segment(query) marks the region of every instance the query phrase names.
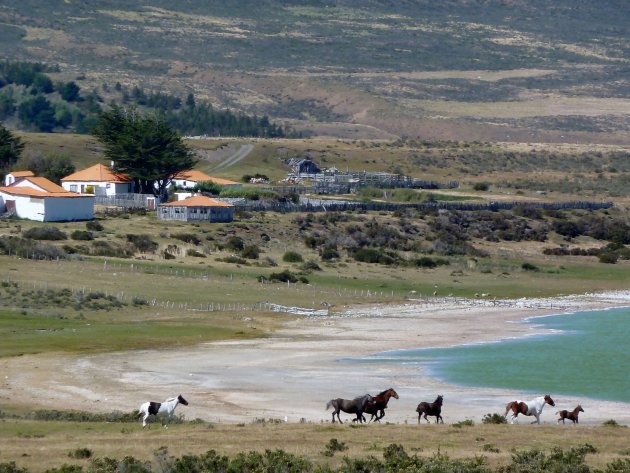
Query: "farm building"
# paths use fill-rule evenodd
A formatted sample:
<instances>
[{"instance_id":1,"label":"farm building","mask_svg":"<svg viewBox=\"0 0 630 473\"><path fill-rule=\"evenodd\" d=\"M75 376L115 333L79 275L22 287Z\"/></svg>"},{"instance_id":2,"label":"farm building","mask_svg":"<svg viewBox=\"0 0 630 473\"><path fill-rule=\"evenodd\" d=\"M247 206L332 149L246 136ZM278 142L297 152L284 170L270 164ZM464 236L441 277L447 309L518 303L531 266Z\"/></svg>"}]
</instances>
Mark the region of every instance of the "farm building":
<instances>
[{"instance_id":1,"label":"farm building","mask_svg":"<svg viewBox=\"0 0 630 473\"><path fill-rule=\"evenodd\" d=\"M184 200L160 204L157 213L159 219L164 220L191 221L225 222L229 222L233 220L234 208L233 204L224 202L204 196L193 196Z\"/></svg>"},{"instance_id":2,"label":"farm building","mask_svg":"<svg viewBox=\"0 0 630 473\"><path fill-rule=\"evenodd\" d=\"M131 178L123 174L115 174L111 168L99 163L93 166L74 173L61 179L63 188L68 191L84 194L92 194L102 196L114 196L133 192L133 182Z\"/></svg>"},{"instance_id":3,"label":"farm building","mask_svg":"<svg viewBox=\"0 0 630 473\"><path fill-rule=\"evenodd\" d=\"M193 189L198 183L205 182L211 182L221 186L240 187L240 183L233 181L216 177L210 176L198 170L191 170L178 173L173 176L171 183L177 187L185 189Z\"/></svg>"},{"instance_id":4,"label":"farm building","mask_svg":"<svg viewBox=\"0 0 630 473\"><path fill-rule=\"evenodd\" d=\"M89 195L81 195L73 192L69 192L56 184L43 177L33 177L27 176L15 180L11 185L0 187L0 215L4 213L26 219L40 221L59 221L92 220L94 213L94 197Z\"/></svg>"},{"instance_id":5,"label":"farm building","mask_svg":"<svg viewBox=\"0 0 630 473\"><path fill-rule=\"evenodd\" d=\"M32 171L25 170L23 171L14 171L7 174L6 173L5 180L5 186L8 186L12 184L17 180L24 177L34 177L34 175Z\"/></svg>"}]
</instances>

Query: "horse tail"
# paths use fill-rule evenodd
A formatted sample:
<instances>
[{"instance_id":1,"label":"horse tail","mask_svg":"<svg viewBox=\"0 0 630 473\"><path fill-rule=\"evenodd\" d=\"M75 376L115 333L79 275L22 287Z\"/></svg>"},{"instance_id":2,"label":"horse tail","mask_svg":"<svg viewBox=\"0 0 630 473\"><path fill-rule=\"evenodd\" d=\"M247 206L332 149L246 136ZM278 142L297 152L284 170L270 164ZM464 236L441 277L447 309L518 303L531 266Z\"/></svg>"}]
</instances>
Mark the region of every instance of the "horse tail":
<instances>
[{"instance_id":1,"label":"horse tail","mask_svg":"<svg viewBox=\"0 0 630 473\"><path fill-rule=\"evenodd\" d=\"M510 402L509 401L506 405L506 409L505 412L504 417L506 417L508 413L513 407L514 401Z\"/></svg>"},{"instance_id":2,"label":"horse tail","mask_svg":"<svg viewBox=\"0 0 630 473\"><path fill-rule=\"evenodd\" d=\"M326 410L327 410L332 406L333 406L334 399L329 401L328 402L326 405Z\"/></svg>"}]
</instances>

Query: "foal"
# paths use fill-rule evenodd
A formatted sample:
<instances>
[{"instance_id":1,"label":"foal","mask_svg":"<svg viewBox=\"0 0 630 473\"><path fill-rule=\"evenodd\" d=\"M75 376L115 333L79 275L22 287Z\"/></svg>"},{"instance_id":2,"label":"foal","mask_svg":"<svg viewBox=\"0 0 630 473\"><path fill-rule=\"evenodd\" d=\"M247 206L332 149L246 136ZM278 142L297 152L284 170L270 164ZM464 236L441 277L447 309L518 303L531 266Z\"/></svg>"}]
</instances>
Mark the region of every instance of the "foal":
<instances>
[{"instance_id":1,"label":"foal","mask_svg":"<svg viewBox=\"0 0 630 473\"><path fill-rule=\"evenodd\" d=\"M558 420L558 424L561 420L565 424L565 419L569 419L575 424L579 423L578 420L579 412L584 412L582 406L578 404L573 411L561 410L555 413L560 416Z\"/></svg>"}]
</instances>

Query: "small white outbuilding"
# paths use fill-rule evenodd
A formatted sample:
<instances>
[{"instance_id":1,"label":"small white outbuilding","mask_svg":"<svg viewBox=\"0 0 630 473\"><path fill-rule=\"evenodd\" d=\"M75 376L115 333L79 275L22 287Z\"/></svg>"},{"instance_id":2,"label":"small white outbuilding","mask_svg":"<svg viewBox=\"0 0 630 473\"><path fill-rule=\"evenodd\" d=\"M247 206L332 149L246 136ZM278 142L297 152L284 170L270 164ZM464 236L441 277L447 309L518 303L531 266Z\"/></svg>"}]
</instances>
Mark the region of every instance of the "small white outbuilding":
<instances>
[{"instance_id":1,"label":"small white outbuilding","mask_svg":"<svg viewBox=\"0 0 630 473\"><path fill-rule=\"evenodd\" d=\"M0 187L0 214L14 215L20 218L39 221L63 221L92 220L94 216L94 197L90 195L83 195L67 191L60 186L42 177L35 177L27 176L15 180L11 185Z\"/></svg>"}]
</instances>

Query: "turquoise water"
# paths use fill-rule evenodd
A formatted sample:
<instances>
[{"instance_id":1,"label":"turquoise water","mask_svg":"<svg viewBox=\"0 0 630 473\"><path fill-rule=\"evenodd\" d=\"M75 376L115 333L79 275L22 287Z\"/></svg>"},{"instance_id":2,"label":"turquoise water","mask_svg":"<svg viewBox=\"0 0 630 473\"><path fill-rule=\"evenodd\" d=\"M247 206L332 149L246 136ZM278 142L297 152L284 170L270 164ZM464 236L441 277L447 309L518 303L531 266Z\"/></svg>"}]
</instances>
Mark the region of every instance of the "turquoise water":
<instances>
[{"instance_id":1,"label":"turquoise water","mask_svg":"<svg viewBox=\"0 0 630 473\"><path fill-rule=\"evenodd\" d=\"M552 334L505 340L500 342L439 349L408 350L381 354L376 359L395 363L421 363L429 368L432 375L454 384L472 386L514 389L536 393L547 393L589 397L597 399L630 402L630 308L594 311L535 318L528 322L555 330Z\"/></svg>"}]
</instances>

